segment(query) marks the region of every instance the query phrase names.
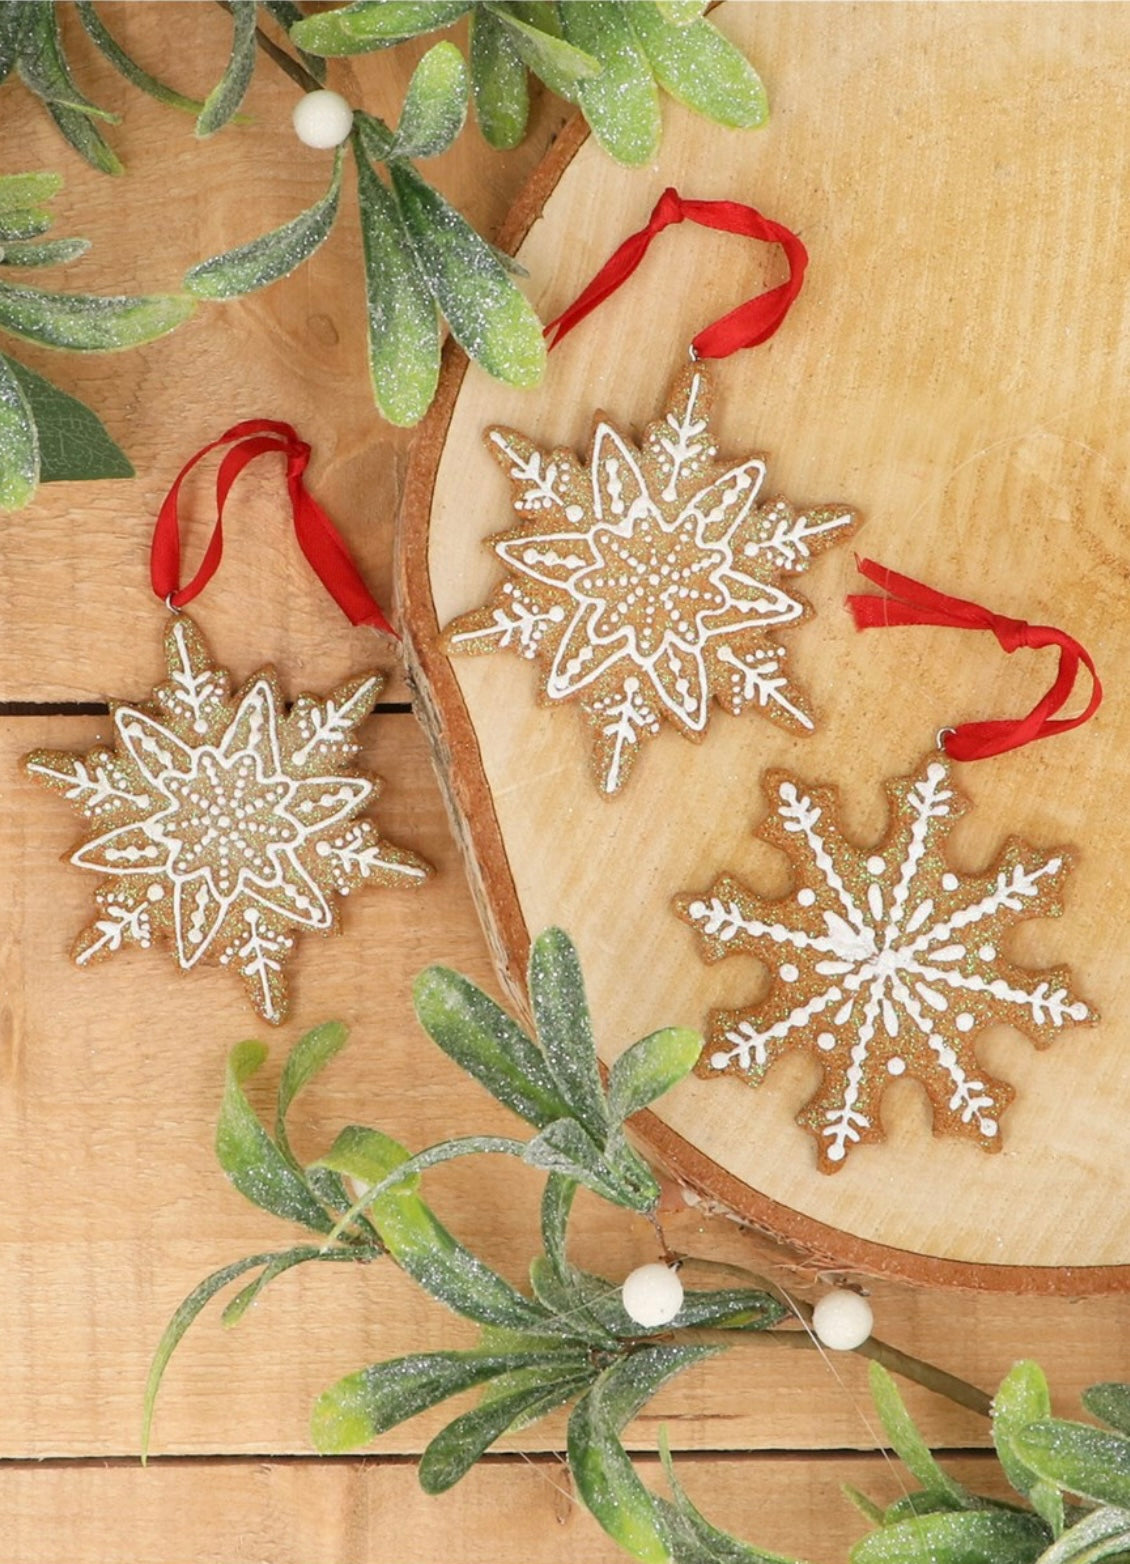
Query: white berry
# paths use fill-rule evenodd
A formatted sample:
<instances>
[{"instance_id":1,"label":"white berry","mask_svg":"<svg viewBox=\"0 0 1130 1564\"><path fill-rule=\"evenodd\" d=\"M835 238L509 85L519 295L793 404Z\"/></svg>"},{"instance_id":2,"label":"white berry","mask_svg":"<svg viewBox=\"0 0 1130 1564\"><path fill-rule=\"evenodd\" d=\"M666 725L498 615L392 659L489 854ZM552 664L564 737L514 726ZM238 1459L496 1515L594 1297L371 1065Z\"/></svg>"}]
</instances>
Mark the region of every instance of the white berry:
<instances>
[{"instance_id":1,"label":"white berry","mask_svg":"<svg viewBox=\"0 0 1130 1564\"><path fill-rule=\"evenodd\" d=\"M684 1290L676 1270L657 1262L637 1267L624 1281L621 1292L623 1307L633 1322L645 1327L653 1327L668 1324L677 1316L683 1304Z\"/></svg>"},{"instance_id":2,"label":"white berry","mask_svg":"<svg viewBox=\"0 0 1130 1564\"><path fill-rule=\"evenodd\" d=\"M840 1351L852 1350L863 1344L871 1335L874 1322L872 1309L865 1298L854 1292L846 1290L835 1290L824 1295L815 1305L812 1321L812 1327L820 1343L831 1350Z\"/></svg>"},{"instance_id":3,"label":"white berry","mask_svg":"<svg viewBox=\"0 0 1130 1564\"><path fill-rule=\"evenodd\" d=\"M338 93L326 89L306 93L295 106L292 116L295 131L301 142L313 148L326 149L337 147L349 137L353 121L353 111L345 99Z\"/></svg>"}]
</instances>

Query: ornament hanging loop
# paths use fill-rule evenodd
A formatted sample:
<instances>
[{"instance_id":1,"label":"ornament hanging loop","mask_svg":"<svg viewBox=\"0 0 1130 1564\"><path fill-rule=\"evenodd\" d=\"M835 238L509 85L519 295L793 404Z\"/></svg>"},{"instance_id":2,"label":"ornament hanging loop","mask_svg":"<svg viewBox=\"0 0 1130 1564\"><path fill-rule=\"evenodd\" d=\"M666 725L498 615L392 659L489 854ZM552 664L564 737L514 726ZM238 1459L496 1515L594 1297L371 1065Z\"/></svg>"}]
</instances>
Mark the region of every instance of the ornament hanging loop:
<instances>
[{"instance_id":1,"label":"ornament hanging loop","mask_svg":"<svg viewBox=\"0 0 1130 1564\"><path fill-rule=\"evenodd\" d=\"M1055 682L1024 717L964 723L938 730L938 744L951 759L962 761L984 759L1075 728L1090 720L1102 701L1102 688L1091 654L1073 637L1054 626L1036 625L1001 615L968 600L952 597L871 560L857 558L858 571L880 587L888 595L850 594L846 601L858 629L922 625L992 632L1007 654L1020 649L1059 648L1059 662ZM1089 672L1093 689L1084 711L1069 719L1057 715L1071 695L1081 666Z\"/></svg>"}]
</instances>

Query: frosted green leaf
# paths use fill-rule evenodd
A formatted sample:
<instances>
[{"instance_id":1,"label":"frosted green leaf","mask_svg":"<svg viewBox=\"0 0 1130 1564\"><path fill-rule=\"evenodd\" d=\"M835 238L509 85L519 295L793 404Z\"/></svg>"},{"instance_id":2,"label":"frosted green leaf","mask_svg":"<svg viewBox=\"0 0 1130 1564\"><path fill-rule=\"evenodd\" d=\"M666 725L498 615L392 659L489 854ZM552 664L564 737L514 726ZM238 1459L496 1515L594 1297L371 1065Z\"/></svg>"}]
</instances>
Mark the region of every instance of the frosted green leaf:
<instances>
[{"instance_id":1,"label":"frosted green leaf","mask_svg":"<svg viewBox=\"0 0 1130 1564\"><path fill-rule=\"evenodd\" d=\"M691 20L688 25L676 25L664 19L659 6L643 0L635 0L625 9L657 80L672 96L716 122L734 128L755 128L768 120L768 102L763 83L744 55L706 20Z\"/></svg>"},{"instance_id":2,"label":"frosted green leaf","mask_svg":"<svg viewBox=\"0 0 1130 1564\"><path fill-rule=\"evenodd\" d=\"M982 1510L925 1514L876 1531L855 1544L850 1555L851 1564L910 1564L911 1560L928 1559L930 1564L1034 1564L1050 1539L1047 1529L1033 1516L996 1510Z\"/></svg>"},{"instance_id":3,"label":"frosted green leaf","mask_svg":"<svg viewBox=\"0 0 1130 1564\"><path fill-rule=\"evenodd\" d=\"M52 218L50 213L43 209L23 209L13 208L7 211L0 210L0 245L6 246L11 242L20 242L40 236L51 226Z\"/></svg>"},{"instance_id":4,"label":"frosted green leaf","mask_svg":"<svg viewBox=\"0 0 1130 1564\"><path fill-rule=\"evenodd\" d=\"M1105 1382L1087 1388L1082 1394L1083 1405L1092 1415L1124 1434L1130 1434L1130 1385L1116 1382Z\"/></svg>"},{"instance_id":5,"label":"frosted green leaf","mask_svg":"<svg viewBox=\"0 0 1130 1564\"><path fill-rule=\"evenodd\" d=\"M1050 1548L1039 1556L1038 1564L1098 1564L1105 1560L1124 1559L1130 1551L1130 1513L1121 1508L1104 1508L1093 1512L1079 1521Z\"/></svg>"},{"instance_id":6,"label":"frosted green leaf","mask_svg":"<svg viewBox=\"0 0 1130 1564\"><path fill-rule=\"evenodd\" d=\"M622 1186L590 1137L575 1119L565 1118L550 1125L526 1145L523 1159L528 1165L577 1181L611 1203L630 1209L637 1209L637 1202L632 1192ZM644 1204L643 1209L653 1209L658 1192L655 1198Z\"/></svg>"},{"instance_id":7,"label":"frosted green leaf","mask_svg":"<svg viewBox=\"0 0 1130 1564\"><path fill-rule=\"evenodd\" d=\"M319 56L350 55L387 47L416 36L448 26L471 8L471 0L361 0L355 4L306 18L291 29L291 39L301 48Z\"/></svg>"},{"instance_id":8,"label":"frosted green leaf","mask_svg":"<svg viewBox=\"0 0 1130 1564\"><path fill-rule=\"evenodd\" d=\"M27 504L34 494L39 476L39 444L34 417L11 361L0 356L0 510L16 510Z\"/></svg>"},{"instance_id":9,"label":"frosted green leaf","mask_svg":"<svg viewBox=\"0 0 1130 1564\"><path fill-rule=\"evenodd\" d=\"M288 35L293 27L304 19L304 13L294 0L263 0L264 8ZM300 49L299 54L306 68L320 84L324 85L326 80L326 67L324 59L310 54Z\"/></svg>"},{"instance_id":10,"label":"frosted green leaf","mask_svg":"<svg viewBox=\"0 0 1130 1564\"><path fill-rule=\"evenodd\" d=\"M90 240L81 238L69 238L38 243L26 241L5 241L0 255L0 263L6 266L31 268L66 264L86 254L91 246Z\"/></svg>"},{"instance_id":11,"label":"frosted green leaf","mask_svg":"<svg viewBox=\"0 0 1130 1564\"><path fill-rule=\"evenodd\" d=\"M366 282L370 379L377 408L392 424L410 428L424 416L434 397L440 369L440 333L435 303L423 279L394 197L362 157L357 157L358 191Z\"/></svg>"},{"instance_id":12,"label":"frosted green leaf","mask_svg":"<svg viewBox=\"0 0 1130 1564\"><path fill-rule=\"evenodd\" d=\"M652 73L623 6L612 0L571 0L561 11L567 40L598 60L603 68L600 75L578 85L578 102L598 142L617 162L638 167L651 161L658 149L661 132L659 97Z\"/></svg>"},{"instance_id":13,"label":"frosted green leaf","mask_svg":"<svg viewBox=\"0 0 1130 1564\"><path fill-rule=\"evenodd\" d=\"M614 1122L621 1122L646 1106L687 1076L695 1065L703 1047L703 1038L697 1033L683 1028L664 1028L637 1042L617 1058L610 1071L608 1094L609 1112Z\"/></svg>"},{"instance_id":14,"label":"frosted green leaf","mask_svg":"<svg viewBox=\"0 0 1130 1564\"><path fill-rule=\"evenodd\" d=\"M371 1260L380 1256L378 1250L361 1250L347 1251L339 1249L330 1250L306 1245L297 1247L275 1255L252 1282L241 1290L225 1307L221 1316L222 1325L229 1329L237 1324L267 1286L279 1276L298 1265L310 1262L330 1261L340 1263L356 1263L361 1260Z\"/></svg>"},{"instance_id":15,"label":"frosted green leaf","mask_svg":"<svg viewBox=\"0 0 1130 1564\"><path fill-rule=\"evenodd\" d=\"M705 0L659 0L657 8L666 22L672 25L682 27L692 24L702 13L705 8Z\"/></svg>"},{"instance_id":16,"label":"frosted green leaf","mask_svg":"<svg viewBox=\"0 0 1130 1564\"><path fill-rule=\"evenodd\" d=\"M1014 1433L1014 1444L1019 1457L1043 1478L1063 1489L1102 1504L1118 1506L1130 1510L1130 1440L1121 1434L1067 1421L1049 1419L1030 1424Z\"/></svg>"},{"instance_id":17,"label":"frosted green leaf","mask_svg":"<svg viewBox=\"0 0 1130 1564\"><path fill-rule=\"evenodd\" d=\"M495 15L483 7L477 7L472 16L470 36L470 58L472 95L477 123L484 138L492 147L501 150L511 149L522 141L528 124L529 98L526 67L511 36Z\"/></svg>"},{"instance_id":18,"label":"frosted green leaf","mask_svg":"<svg viewBox=\"0 0 1130 1564\"><path fill-rule=\"evenodd\" d=\"M360 109L354 111L354 130L359 135L363 151L373 161L382 162L387 160L395 138L393 133L383 120Z\"/></svg>"},{"instance_id":19,"label":"frosted green leaf","mask_svg":"<svg viewBox=\"0 0 1130 1564\"><path fill-rule=\"evenodd\" d=\"M412 159L433 157L447 150L462 129L466 117L468 84L467 69L460 51L452 43L442 42L435 45L422 57L411 78L394 140L387 156Z\"/></svg>"},{"instance_id":20,"label":"frosted green leaf","mask_svg":"<svg viewBox=\"0 0 1130 1564\"><path fill-rule=\"evenodd\" d=\"M664 1471L675 1501L671 1506L661 1499L656 1501L675 1547L674 1556L680 1564L733 1564L802 1564L777 1554L766 1553L715 1527L698 1511L683 1489L676 1475L665 1428L661 1428L659 1435L659 1452Z\"/></svg>"},{"instance_id":21,"label":"frosted green leaf","mask_svg":"<svg viewBox=\"0 0 1130 1564\"><path fill-rule=\"evenodd\" d=\"M597 1064L595 1044L578 954L568 935L562 929L552 928L543 931L532 944L529 962L529 992L539 1040L544 1050L551 1072L574 1117L599 1147L603 1147L611 1123Z\"/></svg>"},{"instance_id":22,"label":"frosted green leaf","mask_svg":"<svg viewBox=\"0 0 1130 1564\"><path fill-rule=\"evenodd\" d=\"M39 480L44 482L134 477L134 469L126 456L111 438L98 417L84 404L15 360L4 359L8 369L16 378L25 397L36 426L39 449Z\"/></svg>"},{"instance_id":23,"label":"frosted green leaf","mask_svg":"<svg viewBox=\"0 0 1130 1564\"><path fill-rule=\"evenodd\" d=\"M296 1097L345 1046L349 1036L349 1029L343 1022L331 1021L307 1031L292 1048L285 1063L278 1088L276 1106L275 1139L280 1151L296 1170L300 1167L290 1147L286 1126L286 1117Z\"/></svg>"},{"instance_id":24,"label":"frosted green leaf","mask_svg":"<svg viewBox=\"0 0 1130 1564\"><path fill-rule=\"evenodd\" d=\"M1051 1403L1046 1378L1037 1364L1030 1360L1016 1363L1001 1383L993 1399L993 1441L1002 1467L1011 1485L1029 1500L1058 1536L1064 1526L1064 1506L1061 1494L1045 1482L1026 1464L1016 1448L1015 1437L1027 1424L1051 1417Z\"/></svg>"},{"instance_id":25,"label":"frosted green leaf","mask_svg":"<svg viewBox=\"0 0 1130 1564\"><path fill-rule=\"evenodd\" d=\"M520 59L554 92L570 101L577 101L577 92L582 82L600 75L602 68L601 61L565 38L561 30L557 12L551 6L537 12L533 6L511 6L486 0L484 9L490 12L506 30ZM551 14L556 27L552 30L543 24Z\"/></svg>"},{"instance_id":26,"label":"frosted green leaf","mask_svg":"<svg viewBox=\"0 0 1130 1564\"><path fill-rule=\"evenodd\" d=\"M56 8L53 4L26 3L22 6L18 54L19 74L29 90L48 104L113 123L118 122L119 116L96 105L83 94L72 78L63 52Z\"/></svg>"},{"instance_id":27,"label":"frosted green leaf","mask_svg":"<svg viewBox=\"0 0 1130 1564\"><path fill-rule=\"evenodd\" d=\"M286 1220L293 1221L324 1234L333 1226L326 1212L263 1129L243 1092L242 1084L262 1063L268 1051L261 1043L250 1041L235 1046L229 1054L225 1089L216 1136L216 1155L224 1172L237 1189L254 1204Z\"/></svg>"},{"instance_id":28,"label":"frosted green leaf","mask_svg":"<svg viewBox=\"0 0 1130 1564\"><path fill-rule=\"evenodd\" d=\"M566 1280L571 1276L572 1268L567 1259L566 1249L567 1225L577 1189L576 1181L562 1175L551 1174L544 1188L541 1205L541 1228L543 1244L547 1258L561 1280Z\"/></svg>"},{"instance_id":29,"label":"frosted green leaf","mask_svg":"<svg viewBox=\"0 0 1130 1564\"><path fill-rule=\"evenodd\" d=\"M535 1256L531 1262L529 1273L534 1295L567 1331L570 1339L581 1341L603 1351L616 1351L620 1345L615 1334L588 1308L578 1284L579 1273L574 1272L565 1277L560 1276L545 1256Z\"/></svg>"},{"instance_id":30,"label":"frosted green leaf","mask_svg":"<svg viewBox=\"0 0 1130 1564\"><path fill-rule=\"evenodd\" d=\"M460 974L438 965L425 969L414 982L413 995L416 1015L428 1035L444 1052L485 1087L496 1099L539 1128L568 1114L569 1110L542 1055L522 1029L483 991Z\"/></svg>"},{"instance_id":31,"label":"frosted green leaf","mask_svg":"<svg viewBox=\"0 0 1130 1564\"><path fill-rule=\"evenodd\" d=\"M125 51L109 31L97 13L92 0L76 0L76 8L83 26L97 47L125 79L163 104L195 114L202 110L203 102L180 93L149 73Z\"/></svg>"},{"instance_id":32,"label":"frosted green leaf","mask_svg":"<svg viewBox=\"0 0 1130 1564\"><path fill-rule=\"evenodd\" d=\"M256 48L255 39L257 12L256 0L229 0L233 21L233 40L229 60L221 79L208 95L197 119L195 133L198 138L207 138L227 124L239 108L245 96L253 75Z\"/></svg>"},{"instance_id":33,"label":"frosted green leaf","mask_svg":"<svg viewBox=\"0 0 1130 1564\"><path fill-rule=\"evenodd\" d=\"M0 176L0 214L19 213L31 208L39 207L52 199L63 188L63 179L50 170Z\"/></svg>"},{"instance_id":34,"label":"frosted green leaf","mask_svg":"<svg viewBox=\"0 0 1130 1564\"><path fill-rule=\"evenodd\" d=\"M356 1448L423 1411L455 1395L502 1374L529 1367L540 1360L535 1354L472 1351L414 1354L376 1364L346 1376L327 1389L316 1401L311 1418L312 1441L322 1454L339 1453Z\"/></svg>"},{"instance_id":35,"label":"frosted green leaf","mask_svg":"<svg viewBox=\"0 0 1130 1564\"><path fill-rule=\"evenodd\" d=\"M151 341L173 330L192 314L196 302L185 295L128 296L108 297L51 292L0 282L0 328L42 345L74 351L115 351Z\"/></svg>"},{"instance_id":36,"label":"frosted green leaf","mask_svg":"<svg viewBox=\"0 0 1130 1564\"><path fill-rule=\"evenodd\" d=\"M486 1402L459 1417L435 1436L423 1452L418 1469L419 1483L426 1494L435 1495L448 1490L457 1483L483 1454L519 1419L528 1427L529 1413L536 1411L539 1416L570 1399L592 1375L584 1372L583 1359L578 1359L576 1371L564 1381L557 1379L554 1365L526 1372L541 1379L541 1383L526 1383Z\"/></svg>"},{"instance_id":37,"label":"frosted green leaf","mask_svg":"<svg viewBox=\"0 0 1130 1564\"><path fill-rule=\"evenodd\" d=\"M718 1348L667 1346L646 1348L610 1366L577 1404L568 1424L568 1461L581 1498L605 1531L632 1555L646 1564L665 1564L670 1555L657 1502L643 1485L617 1435L656 1391L679 1371L714 1354Z\"/></svg>"},{"instance_id":38,"label":"frosted green leaf","mask_svg":"<svg viewBox=\"0 0 1130 1564\"><path fill-rule=\"evenodd\" d=\"M890 1374L878 1363L873 1361L869 1367L870 1389L879 1417L896 1453L928 1494L937 1495L949 1502L964 1507L977 1503L973 1495L939 1466L909 1414Z\"/></svg>"},{"instance_id":39,"label":"frosted green leaf","mask_svg":"<svg viewBox=\"0 0 1130 1564\"><path fill-rule=\"evenodd\" d=\"M467 222L408 165L396 161L389 170L409 238L425 278L459 345L492 376L516 387L537 385L545 370L546 350L539 319L526 299L494 256L490 247Z\"/></svg>"},{"instance_id":40,"label":"frosted green leaf","mask_svg":"<svg viewBox=\"0 0 1130 1564\"><path fill-rule=\"evenodd\" d=\"M311 207L284 225L244 244L200 263L185 273L184 284L193 296L221 300L239 297L286 277L312 255L328 237L338 212L342 177L342 148L336 150L330 186L325 195Z\"/></svg>"}]
</instances>

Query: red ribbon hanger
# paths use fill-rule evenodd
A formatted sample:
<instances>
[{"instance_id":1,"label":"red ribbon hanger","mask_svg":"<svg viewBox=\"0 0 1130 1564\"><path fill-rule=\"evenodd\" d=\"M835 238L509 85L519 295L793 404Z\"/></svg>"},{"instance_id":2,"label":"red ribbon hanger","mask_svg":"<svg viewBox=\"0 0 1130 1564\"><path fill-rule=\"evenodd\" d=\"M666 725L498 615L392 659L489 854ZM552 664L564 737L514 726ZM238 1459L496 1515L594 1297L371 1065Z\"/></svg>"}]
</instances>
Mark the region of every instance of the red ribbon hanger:
<instances>
[{"instance_id":1,"label":"red ribbon hanger","mask_svg":"<svg viewBox=\"0 0 1130 1564\"><path fill-rule=\"evenodd\" d=\"M193 455L182 467L159 510L151 548L151 580L154 592L173 609L180 609L194 599L212 579L223 555L223 509L231 488L244 467L261 455L276 452L286 456L286 477L295 532L300 547L319 579L353 625L368 625L395 638L396 632L370 593L332 521L305 488L303 478L312 450L290 424L269 420L250 420L237 424ZM220 463L216 481L217 518L198 571L186 586L180 587L180 529L178 508L181 486L193 467L212 451L223 446L231 446Z\"/></svg>"},{"instance_id":2,"label":"red ribbon hanger","mask_svg":"<svg viewBox=\"0 0 1130 1564\"><path fill-rule=\"evenodd\" d=\"M953 760L965 761L983 759L1080 726L1094 714L1102 700L1102 688L1091 656L1075 638L1053 626L1035 625L995 613L972 602L944 594L869 559L857 559L858 570L890 595L852 594L846 600L857 628L920 625L991 631L1008 654L1022 648L1059 647L1060 654L1056 678L1048 691L1024 717L965 723L943 732L942 747ZM1072 692L1081 664L1089 671L1092 683L1091 698L1082 713L1070 718L1056 717Z\"/></svg>"},{"instance_id":3,"label":"red ribbon hanger","mask_svg":"<svg viewBox=\"0 0 1130 1564\"><path fill-rule=\"evenodd\" d=\"M653 239L668 226L687 220L703 226L777 244L783 248L790 266L787 281L749 300L700 331L691 344L695 354L702 359L719 359L767 340L778 330L802 286L809 256L804 245L795 233L749 206L729 200L709 201L685 200L671 186L662 193L645 227L625 240L583 290L576 300L544 329L552 348L628 279L642 261Z\"/></svg>"}]
</instances>

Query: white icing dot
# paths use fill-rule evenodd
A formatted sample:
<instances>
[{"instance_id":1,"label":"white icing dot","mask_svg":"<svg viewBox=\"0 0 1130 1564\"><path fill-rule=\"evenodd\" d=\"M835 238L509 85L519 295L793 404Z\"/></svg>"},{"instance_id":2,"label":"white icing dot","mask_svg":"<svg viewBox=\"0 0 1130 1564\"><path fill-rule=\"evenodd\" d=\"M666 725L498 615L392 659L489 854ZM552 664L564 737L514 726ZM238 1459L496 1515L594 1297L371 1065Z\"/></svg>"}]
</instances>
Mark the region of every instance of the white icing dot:
<instances>
[{"instance_id":1,"label":"white icing dot","mask_svg":"<svg viewBox=\"0 0 1130 1564\"><path fill-rule=\"evenodd\" d=\"M818 1300L813 1311L812 1324L813 1331L822 1345L834 1351L855 1350L871 1336L874 1323L873 1312L867 1300L856 1293L845 1289L838 1289L826 1294Z\"/></svg>"},{"instance_id":2,"label":"white icing dot","mask_svg":"<svg viewBox=\"0 0 1130 1564\"><path fill-rule=\"evenodd\" d=\"M843 1160L845 1156L845 1148L841 1145L837 1144L829 1147L827 1153L828 1159L834 1162L838 1162Z\"/></svg>"},{"instance_id":3,"label":"white icing dot","mask_svg":"<svg viewBox=\"0 0 1130 1564\"><path fill-rule=\"evenodd\" d=\"M716 1070L722 1070L726 1068L730 1062L731 1056L728 1052L719 1051L712 1054L710 1060L711 1067Z\"/></svg>"},{"instance_id":4,"label":"white icing dot","mask_svg":"<svg viewBox=\"0 0 1130 1564\"><path fill-rule=\"evenodd\" d=\"M779 968L779 975L782 981L789 983L795 982L799 977L799 971L797 967L790 963L786 963Z\"/></svg>"},{"instance_id":5,"label":"white icing dot","mask_svg":"<svg viewBox=\"0 0 1130 1564\"><path fill-rule=\"evenodd\" d=\"M901 1057L893 1056L887 1061L887 1071L893 1076L900 1076L906 1071L906 1063Z\"/></svg>"},{"instance_id":6,"label":"white icing dot","mask_svg":"<svg viewBox=\"0 0 1130 1564\"><path fill-rule=\"evenodd\" d=\"M565 514L567 520L574 523L580 522L584 516L584 511L581 506L574 504L566 507Z\"/></svg>"},{"instance_id":7,"label":"white icing dot","mask_svg":"<svg viewBox=\"0 0 1130 1564\"><path fill-rule=\"evenodd\" d=\"M957 889L959 885L958 877L952 873L947 873L942 875L941 884L943 889L951 892Z\"/></svg>"},{"instance_id":8,"label":"white icing dot","mask_svg":"<svg viewBox=\"0 0 1130 1564\"><path fill-rule=\"evenodd\" d=\"M327 149L339 146L348 138L353 124L353 112L346 100L338 93L326 89L306 93L295 106L292 115L294 130L300 141L313 148Z\"/></svg>"},{"instance_id":9,"label":"white icing dot","mask_svg":"<svg viewBox=\"0 0 1130 1564\"><path fill-rule=\"evenodd\" d=\"M197 718L193 724L193 731L199 734L203 734L207 732L208 725L205 719L201 718Z\"/></svg>"},{"instance_id":10,"label":"white icing dot","mask_svg":"<svg viewBox=\"0 0 1130 1564\"><path fill-rule=\"evenodd\" d=\"M873 875L878 875L884 872L886 867L885 860L876 854L868 858L866 866L869 872Z\"/></svg>"},{"instance_id":11,"label":"white icing dot","mask_svg":"<svg viewBox=\"0 0 1130 1564\"><path fill-rule=\"evenodd\" d=\"M669 1323L678 1315L683 1303L684 1289L676 1271L663 1263L657 1262L638 1267L630 1273L622 1285L621 1300L626 1313L638 1324L647 1327L661 1326Z\"/></svg>"},{"instance_id":12,"label":"white icing dot","mask_svg":"<svg viewBox=\"0 0 1130 1564\"><path fill-rule=\"evenodd\" d=\"M160 900L164 897L165 893L164 887L159 884L151 884L146 892L147 898L150 902L156 902Z\"/></svg>"},{"instance_id":13,"label":"white icing dot","mask_svg":"<svg viewBox=\"0 0 1130 1564\"><path fill-rule=\"evenodd\" d=\"M827 1031L819 1033L816 1040L819 1048L825 1051L830 1051L835 1047L836 1041L835 1035Z\"/></svg>"},{"instance_id":14,"label":"white icing dot","mask_svg":"<svg viewBox=\"0 0 1130 1564\"><path fill-rule=\"evenodd\" d=\"M990 944L985 944L979 948L978 955L983 961L990 962L994 960L997 954L996 948Z\"/></svg>"},{"instance_id":15,"label":"white icing dot","mask_svg":"<svg viewBox=\"0 0 1130 1564\"><path fill-rule=\"evenodd\" d=\"M812 906L816 901L816 894L814 890L808 887L803 887L797 894L796 899L799 905L805 907Z\"/></svg>"},{"instance_id":16,"label":"white icing dot","mask_svg":"<svg viewBox=\"0 0 1130 1564\"><path fill-rule=\"evenodd\" d=\"M984 1120L981 1125L981 1129L984 1136L988 1138L995 1138L998 1133L999 1126L995 1121L989 1120Z\"/></svg>"},{"instance_id":17,"label":"white icing dot","mask_svg":"<svg viewBox=\"0 0 1130 1564\"><path fill-rule=\"evenodd\" d=\"M966 1011L958 1015L955 1020L956 1028L961 1032L966 1033L972 1030L975 1025L975 1017Z\"/></svg>"}]
</instances>

